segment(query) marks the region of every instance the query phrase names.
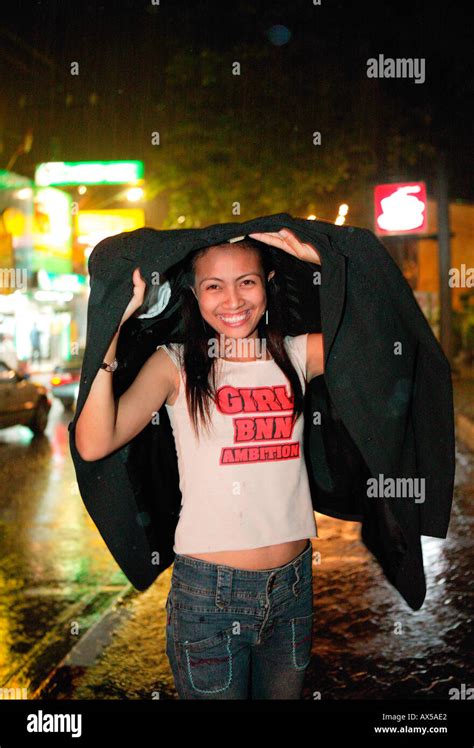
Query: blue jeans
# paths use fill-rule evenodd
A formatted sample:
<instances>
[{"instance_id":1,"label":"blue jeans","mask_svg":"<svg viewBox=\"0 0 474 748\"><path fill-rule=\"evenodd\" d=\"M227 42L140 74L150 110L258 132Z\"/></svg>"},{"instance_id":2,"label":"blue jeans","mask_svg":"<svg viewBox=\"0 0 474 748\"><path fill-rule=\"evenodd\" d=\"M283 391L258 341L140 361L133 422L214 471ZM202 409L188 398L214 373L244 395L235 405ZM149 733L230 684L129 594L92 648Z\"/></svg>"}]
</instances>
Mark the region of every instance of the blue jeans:
<instances>
[{"instance_id":1,"label":"blue jeans","mask_svg":"<svg viewBox=\"0 0 474 748\"><path fill-rule=\"evenodd\" d=\"M204 561L177 554L174 562L170 591L167 599L166 650L179 697L183 699L300 699L305 672L310 661L312 645L312 545L309 539L308 544L299 555L284 565L265 570L245 570Z\"/></svg>"}]
</instances>

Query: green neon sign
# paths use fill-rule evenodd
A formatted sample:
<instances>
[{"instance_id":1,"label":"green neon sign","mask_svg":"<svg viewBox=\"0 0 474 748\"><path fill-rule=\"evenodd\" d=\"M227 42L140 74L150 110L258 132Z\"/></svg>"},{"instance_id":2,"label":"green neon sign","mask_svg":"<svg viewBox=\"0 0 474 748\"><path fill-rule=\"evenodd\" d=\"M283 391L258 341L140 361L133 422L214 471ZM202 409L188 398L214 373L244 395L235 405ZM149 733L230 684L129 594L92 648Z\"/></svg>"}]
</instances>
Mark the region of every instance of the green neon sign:
<instances>
[{"instance_id":1,"label":"green neon sign","mask_svg":"<svg viewBox=\"0 0 474 748\"><path fill-rule=\"evenodd\" d=\"M37 186L69 185L130 184L143 179L144 173L144 165L142 161L135 160L131 161L94 161L72 162L47 162L39 164L35 171L35 182Z\"/></svg>"}]
</instances>

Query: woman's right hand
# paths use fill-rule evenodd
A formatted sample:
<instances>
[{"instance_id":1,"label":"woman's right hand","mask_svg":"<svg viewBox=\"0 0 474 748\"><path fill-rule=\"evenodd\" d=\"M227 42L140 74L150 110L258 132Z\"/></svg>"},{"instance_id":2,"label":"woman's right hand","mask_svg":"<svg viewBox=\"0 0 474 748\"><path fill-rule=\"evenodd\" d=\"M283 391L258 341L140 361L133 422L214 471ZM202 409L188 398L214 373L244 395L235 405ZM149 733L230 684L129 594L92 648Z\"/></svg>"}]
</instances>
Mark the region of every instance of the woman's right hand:
<instances>
[{"instance_id":1,"label":"woman's right hand","mask_svg":"<svg viewBox=\"0 0 474 748\"><path fill-rule=\"evenodd\" d=\"M130 318L139 307L143 304L146 287L146 283L141 276L140 270L137 266L133 272L132 277L134 285L133 295L123 314L119 327L121 327L126 320Z\"/></svg>"}]
</instances>

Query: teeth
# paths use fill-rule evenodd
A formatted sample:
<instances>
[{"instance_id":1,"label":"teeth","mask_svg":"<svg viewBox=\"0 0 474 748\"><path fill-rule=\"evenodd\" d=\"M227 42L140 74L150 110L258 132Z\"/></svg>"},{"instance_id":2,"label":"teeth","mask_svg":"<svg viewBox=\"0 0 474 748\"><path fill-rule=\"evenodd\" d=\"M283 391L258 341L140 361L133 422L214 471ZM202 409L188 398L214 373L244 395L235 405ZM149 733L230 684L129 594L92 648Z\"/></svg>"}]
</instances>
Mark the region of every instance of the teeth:
<instances>
[{"instance_id":1,"label":"teeth","mask_svg":"<svg viewBox=\"0 0 474 748\"><path fill-rule=\"evenodd\" d=\"M236 322L240 321L244 319L248 316L249 312L245 312L244 314L237 316L228 317L223 315L218 315L220 318L227 322L233 323Z\"/></svg>"}]
</instances>

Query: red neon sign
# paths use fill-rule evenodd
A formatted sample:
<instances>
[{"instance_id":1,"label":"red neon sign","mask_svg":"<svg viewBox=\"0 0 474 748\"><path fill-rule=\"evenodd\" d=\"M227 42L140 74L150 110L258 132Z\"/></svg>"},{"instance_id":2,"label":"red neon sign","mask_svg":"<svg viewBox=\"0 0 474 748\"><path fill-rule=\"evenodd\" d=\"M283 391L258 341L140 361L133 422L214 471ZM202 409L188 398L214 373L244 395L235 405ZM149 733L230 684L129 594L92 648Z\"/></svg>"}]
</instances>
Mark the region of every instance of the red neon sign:
<instances>
[{"instance_id":1,"label":"red neon sign","mask_svg":"<svg viewBox=\"0 0 474 748\"><path fill-rule=\"evenodd\" d=\"M375 233L381 235L393 234L398 235L420 233L426 232L427 226L427 203L426 186L424 182L411 182L409 183L396 183L377 185L374 190L375 228Z\"/></svg>"}]
</instances>

